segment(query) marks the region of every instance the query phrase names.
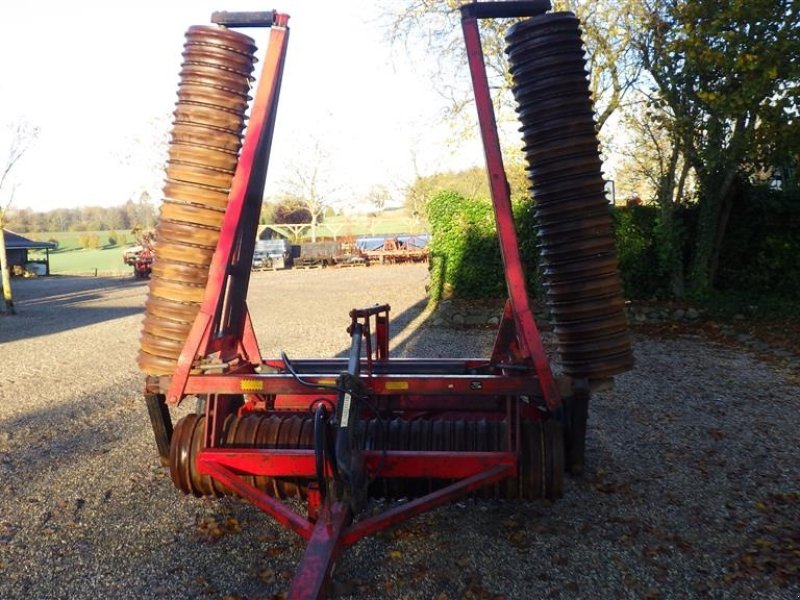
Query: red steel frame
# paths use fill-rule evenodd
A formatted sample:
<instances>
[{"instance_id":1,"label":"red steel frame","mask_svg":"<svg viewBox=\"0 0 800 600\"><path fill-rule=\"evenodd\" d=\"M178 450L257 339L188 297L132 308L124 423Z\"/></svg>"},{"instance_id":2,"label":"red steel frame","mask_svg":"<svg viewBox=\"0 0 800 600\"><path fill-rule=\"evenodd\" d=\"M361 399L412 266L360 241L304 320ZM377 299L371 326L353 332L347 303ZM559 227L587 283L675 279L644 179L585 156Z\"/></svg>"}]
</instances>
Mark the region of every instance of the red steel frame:
<instances>
[{"instance_id":1,"label":"red steel frame","mask_svg":"<svg viewBox=\"0 0 800 600\"><path fill-rule=\"evenodd\" d=\"M475 3L462 8L462 24L473 85L509 295L490 359L390 359L388 306L351 312L351 325L366 342L366 355L348 363L376 405L408 419L445 415L460 418L487 418L508 421L506 450L492 452L360 451L361 468L369 476L394 477L425 477L457 480L438 491L405 503L380 514L354 522L353 504L329 493L324 501L318 488L310 484L308 515L301 515L247 482L243 475L315 478L315 450L223 448L220 434L223 421L233 411L307 412L321 401L337 410L337 394L330 389L346 366L342 358L292 361L302 381L291 370L285 359L262 359L245 301L257 221L270 149L288 37L288 15L272 13L270 38L217 249L213 257L204 300L172 376L148 379L148 392L166 394L167 403L178 404L188 395L206 395L206 445L197 458L198 471L214 478L309 541L289 598L317 598L323 595L329 572L339 552L359 539L517 473L518 426L520 418L541 419L543 413L556 414L561 406L561 397L529 305L478 29L478 19L539 14L549 9L548 1ZM343 436L346 422L336 431Z\"/></svg>"}]
</instances>

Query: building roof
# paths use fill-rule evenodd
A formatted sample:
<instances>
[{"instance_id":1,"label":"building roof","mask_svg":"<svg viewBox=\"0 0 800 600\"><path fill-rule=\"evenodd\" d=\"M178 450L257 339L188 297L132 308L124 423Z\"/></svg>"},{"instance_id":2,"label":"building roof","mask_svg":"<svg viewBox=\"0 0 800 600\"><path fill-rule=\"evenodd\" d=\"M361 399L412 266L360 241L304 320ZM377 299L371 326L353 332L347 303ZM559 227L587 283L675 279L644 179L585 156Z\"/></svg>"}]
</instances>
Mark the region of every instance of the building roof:
<instances>
[{"instance_id":1,"label":"building roof","mask_svg":"<svg viewBox=\"0 0 800 600\"><path fill-rule=\"evenodd\" d=\"M34 241L24 237L4 228L5 245L7 250L34 249L56 249L56 244L49 242Z\"/></svg>"}]
</instances>

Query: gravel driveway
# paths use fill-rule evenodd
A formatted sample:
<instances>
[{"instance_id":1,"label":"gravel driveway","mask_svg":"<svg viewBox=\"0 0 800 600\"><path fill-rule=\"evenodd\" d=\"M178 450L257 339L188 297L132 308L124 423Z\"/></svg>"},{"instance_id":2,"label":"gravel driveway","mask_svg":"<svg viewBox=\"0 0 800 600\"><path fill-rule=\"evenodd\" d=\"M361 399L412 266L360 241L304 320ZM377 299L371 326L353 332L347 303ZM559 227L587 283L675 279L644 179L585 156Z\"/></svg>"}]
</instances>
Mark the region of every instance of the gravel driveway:
<instances>
[{"instance_id":1,"label":"gravel driveway","mask_svg":"<svg viewBox=\"0 0 800 600\"><path fill-rule=\"evenodd\" d=\"M617 378L615 390L594 396L591 406L586 475L567 481L564 498L554 504L471 500L441 509L357 544L339 559L333 593L344 598L472 599L585 598L800 598L800 397L796 364L766 363L746 351L712 344L700 336L684 335L671 340L635 336L636 370ZM225 598L282 599L304 546L257 510L231 499L214 500L183 497L158 463L140 391L143 381L135 362L146 284L129 279L55 278L15 281L16 317L0 317L0 544L0 599ZM255 273L251 283L250 308L265 356L284 350L292 357L335 355L347 349L348 309L383 301L392 304L394 343L397 353L420 356L466 356L487 354L494 332L434 327L424 312L426 273L424 265L362 269Z\"/></svg>"}]
</instances>

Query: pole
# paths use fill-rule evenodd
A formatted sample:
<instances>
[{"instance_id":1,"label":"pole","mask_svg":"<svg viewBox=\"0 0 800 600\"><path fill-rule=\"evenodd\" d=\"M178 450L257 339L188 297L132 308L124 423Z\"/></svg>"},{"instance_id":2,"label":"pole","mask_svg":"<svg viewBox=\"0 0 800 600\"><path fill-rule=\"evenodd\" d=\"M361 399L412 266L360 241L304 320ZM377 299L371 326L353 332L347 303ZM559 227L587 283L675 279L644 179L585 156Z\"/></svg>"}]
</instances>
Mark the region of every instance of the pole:
<instances>
[{"instance_id":1,"label":"pole","mask_svg":"<svg viewBox=\"0 0 800 600\"><path fill-rule=\"evenodd\" d=\"M5 241L4 218L4 211L0 210L0 271L2 271L2 282L4 310L7 314L16 315L13 303L8 264Z\"/></svg>"}]
</instances>

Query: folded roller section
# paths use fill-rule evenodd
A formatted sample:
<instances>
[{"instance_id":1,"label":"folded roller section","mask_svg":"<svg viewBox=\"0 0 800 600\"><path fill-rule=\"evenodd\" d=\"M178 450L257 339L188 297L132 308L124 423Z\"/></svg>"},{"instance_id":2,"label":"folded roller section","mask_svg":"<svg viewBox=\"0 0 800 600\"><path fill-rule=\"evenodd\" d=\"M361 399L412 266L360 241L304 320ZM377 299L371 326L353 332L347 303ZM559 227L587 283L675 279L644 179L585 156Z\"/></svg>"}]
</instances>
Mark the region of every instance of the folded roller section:
<instances>
[{"instance_id":1,"label":"folded roller section","mask_svg":"<svg viewBox=\"0 0 800 600\"><path fill-rule=\"evenodd\" d=\"M633 362L616 255L609 204L605 196L592 103L587 77L578 19L570 12L542 14L511 26L506 38L508 55L527 162L527 170L535 205L543 280L563 371L569 376L593 379L606 378L630 369Z\"/></svg>"},{"instance_id":2,"label":"folded roller section","mask_svg":"<svg viewBox=\"0 0 800 600\"><path fill-rule=\"evenodd\" d=\"M248 36L219 27L195 25L187 32L169 152L160 218L156 233L155 254L138 360L139 368L149 375L168 375L173 372L183 345L202 303L210 265L218 240L228 200L228 194L237 163L248 103L255 48L253 40Z\"/></svg>"}]
</instances>

